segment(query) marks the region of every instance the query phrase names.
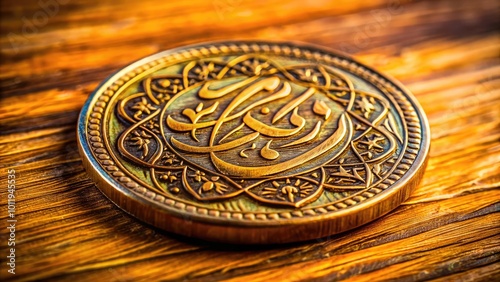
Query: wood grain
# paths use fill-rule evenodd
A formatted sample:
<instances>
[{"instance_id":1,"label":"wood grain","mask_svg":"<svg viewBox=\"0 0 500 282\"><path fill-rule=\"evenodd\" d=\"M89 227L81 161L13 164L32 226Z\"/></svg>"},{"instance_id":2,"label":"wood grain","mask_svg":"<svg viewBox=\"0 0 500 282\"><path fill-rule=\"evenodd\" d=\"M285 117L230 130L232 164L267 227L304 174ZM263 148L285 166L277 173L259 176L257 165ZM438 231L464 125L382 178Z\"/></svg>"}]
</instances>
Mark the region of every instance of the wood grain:
<instances>
[{"instance_id":1,"label":"wood grain","mask_svg":"<svg viewBox=\"0 0 500 282\"><path fill-rule=\"evenodd\" d=\"M18 0L14 2L1 1L0 133L1 189L0 235L0 279L75 281L189 281L330 281L341 280L364 281L392 280L409 281L435 280L442 281L492 281L500 278L500 46L499 20L500 4L496 1L346 1L256 1L234 0L194 1L98 1L68 0L58 6L58 12L30 34L23 35L23 18L30 20L42 9L37 1ZM105 198L85 174L76 148L75 129L77 116L84 101L100 82L113 72L140 58L162 50L190 43L212 40L241 38L298 40L330 47L348 52L361 61L401 80L418 98L430 121L432 137L430 159L422 184L402 206L383 218L350 232L306 243L259 247L226 246L193 240L157 230L127 215ZM8 274L5 262L7 253L7 171L10 167L16 170L16 275ZM11 41L12 34L25 37L20 41Z\"/></svg>"}]
</instances>

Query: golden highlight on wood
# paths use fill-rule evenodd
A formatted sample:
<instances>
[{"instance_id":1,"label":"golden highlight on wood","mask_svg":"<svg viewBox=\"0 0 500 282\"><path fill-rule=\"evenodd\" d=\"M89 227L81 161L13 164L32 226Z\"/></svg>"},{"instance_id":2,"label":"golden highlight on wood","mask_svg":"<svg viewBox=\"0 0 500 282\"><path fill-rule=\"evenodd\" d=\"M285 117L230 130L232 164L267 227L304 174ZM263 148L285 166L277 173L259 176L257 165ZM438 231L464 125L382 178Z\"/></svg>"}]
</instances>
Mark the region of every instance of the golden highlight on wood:
<instances>
[{"instance_id":1,"label":"golden highlight on wood","mask_svg":"<svg viewBox=\"0 0 500 282\"><path fill-rule=\"evenodd\" d=\"M22 0L1 2L0 127L0 207L0 238L8 238L6 205L8 170L16 170L16 274L11 276L5 263L10 250L5 241L0 242L0 281L401 281L498 281L500 274L499 254L500 188L500 73L499 0L348 1L284 1L280 0L252 1L171 1ZM159 229L127 214L101 193L82 166L75 134L78 115L88 97L106 78L135 61L161 51L201 42L239 38L266 40L297 40L349 53L357 60L399 80L415 95L428 117L432 139L428 163L422 182L398 208L372 222L346 232L305 242L259 246L228 245L192 239ZM164 185L195 177L204 183L192 194L212 193L233 187L201 171L169 171L152 180ZM264 196L280 194L289 203L299 197L294 188L308 195L317 191L313 181L285 179L269 183L262 188ZM132 100L145 94L151 106L157 108L155 102L163 103L185 84L158 79L145 82L144 89L159 94L129 93ZM222 144L239 137L237 127L224 127L242 119L245 115L224 120L216 141ZM341 165L332 175L361 182L364 175L360 169ZM271 119L279 109L262 105L254 108L250 114L272 126ZM324 179L323 191L343 188L339 198L362 189L364 185L339 185ZM227 209L246 209L235 201L227 202L215 198L213 202L222 218L229 216ZM260 158L260 150L265 143L249 142L238 148L250 158ZM146 132L129 135L131 145L152 136L153 143L165 142ZM338 110L326 101L331 111L330 118L318 117L322 127L336 122ZM178 166L182 160L172 154L165 155L163 167ZM135 110L128 120L121 112L118 126L125 126L136 121ZM168 193L183 196L184 186L168 185ZM396 128L398 119L389 117L381 122L384 128ZM361 140L384 147L385 143L371 135ZM374 103L367 96L367 102L352 103L355 111ZM133 166L146 168L150 159L139 157ZM214 82L227 74L220 74L208 89L217 91L225 85ZM304 111L314 109L314 99L308 108L299 107L298 114L309 121ZM174 221L171 228L181 228L191 221ZM281 128L290 121L287 115L274 125ZM321 181L322 173L312 171L310 180ZM292 93L299 94L307 90L290 84ZM317 124L307 123L302 136L314 128ZM366 123L353 124L353 131L368 127ZM190 131L182 142L194 145ZM178 120L190 125L190 119L179 113ZM291 229L292 235L317 231ZM372 174L380 173L384 167L374 164ZM282 153L274 139L268 147ZM388 130L399 143L404 137ZM155 154L157 148L150 146L146 155ZM51 10L49 3L59 3L58 10ZM263 213L248 216L261 221ZM196 112L198 104L188 103L189 108ZM196 124L211 122L208 116ZM91 142L99 142L99 136L91 136ZM195 129L195 136L208 144ZM270 202L261 207L278 207ZM209 108L212 103L203 103L203 109ZM202 231L190 229L193 236ZM338 103L341 98L327 96ZM135 106L124 99L124 105ZM311 142L325 136L317 135ZM227 160L221 152L214 153ZM307 71L297 74L307 77Z\"/></svg>"}]
</instances>

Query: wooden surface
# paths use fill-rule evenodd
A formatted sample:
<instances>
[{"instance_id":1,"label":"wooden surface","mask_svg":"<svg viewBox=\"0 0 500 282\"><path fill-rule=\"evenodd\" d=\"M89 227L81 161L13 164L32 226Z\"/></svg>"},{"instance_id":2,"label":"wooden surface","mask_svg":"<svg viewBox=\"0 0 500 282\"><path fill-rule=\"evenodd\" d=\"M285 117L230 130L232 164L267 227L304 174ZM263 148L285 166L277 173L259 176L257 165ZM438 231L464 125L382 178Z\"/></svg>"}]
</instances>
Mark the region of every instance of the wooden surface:
<instances>
[{"instance_id":1,"label":"wooden surface","mask_svg":"<svg viewBox=\"0 0 500 282\"><path fill-rule=\"evenodd\" d=\"M383 1L257 1L235 0L191 1L101 1L65 0L45 22L40 18L35 32L25 25L43 8L34 0L1 1L1 53L0 86L2 96L0 110L1 206L0 279L82 281L153 281L157 280L230 281L332 281L336 280L367 281L387 280L492 281L500 278L500 70L499 1L400 1L400 7L389 6ZM76 148L75 127L80 108L93 89L111 73L140 58L165 49L201 41L241 38L299 40L346 51L361 61L401 80L417 97L427 114L431 125L432 139L429 164L423 182L406 203L385 217L350 232L306 243L263 247L226 246L193 240L159 231L127 215L105 198L86 175ZM7 168L16 170L16 275L7 273Z\"/></svg>"}]
</instances>

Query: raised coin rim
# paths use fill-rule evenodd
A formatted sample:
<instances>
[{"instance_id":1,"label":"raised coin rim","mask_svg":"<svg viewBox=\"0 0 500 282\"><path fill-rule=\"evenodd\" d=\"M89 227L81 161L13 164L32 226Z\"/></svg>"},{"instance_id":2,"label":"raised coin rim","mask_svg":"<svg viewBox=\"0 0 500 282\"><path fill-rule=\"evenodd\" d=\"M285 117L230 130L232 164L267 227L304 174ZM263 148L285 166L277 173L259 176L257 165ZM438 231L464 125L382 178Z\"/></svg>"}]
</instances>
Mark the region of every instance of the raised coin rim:
<instances>
[{"instance_id":1,"label":"raised coin rim","mask_svg":"<svg viewBox=\"0 0 500 282\"><path fill-rule=\"evenodd\" d=\"M314 239L349 230L369 222L393 210L409 197L411 193L419 183L425 170L430 146L430 130L428 121L422 108L414 96L398 81L389 76L363 64L343 53L316 45L289 41L277 41L234 40L230 41L216 41L184 46L155 54L135 62L113 74L103 81L89 97L82 108L78 119L77 134L78 147L84 165L89 175L106 197L119 207L128 213L150 224L166 230L185 235L219 242L259 244L274 243L282 243ZM95 104L99 94L119 78L134 69L150 62L186 49L204 47L218 44L277 45L281 47L285 46L317 51L350 61L374 73L398 88L412 105L420 121L422 138L419 151L412 165L402 177L383 191L364 201L343 209L328 213L296 218L279 218L272 220L245 220L205 215L183 211L157 202L125 187L111 177L94 157L89 146L86 133L91 106Z\"/></svg>"}]
</instances>

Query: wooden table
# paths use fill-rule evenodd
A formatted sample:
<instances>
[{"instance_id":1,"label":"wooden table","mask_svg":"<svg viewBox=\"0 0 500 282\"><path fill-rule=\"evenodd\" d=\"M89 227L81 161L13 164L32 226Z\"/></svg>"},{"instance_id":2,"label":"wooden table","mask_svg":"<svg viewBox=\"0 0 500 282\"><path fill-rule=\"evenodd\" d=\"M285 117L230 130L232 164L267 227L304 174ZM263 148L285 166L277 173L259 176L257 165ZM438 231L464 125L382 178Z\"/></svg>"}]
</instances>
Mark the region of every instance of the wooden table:
<instances>
[{"instance_id":1,"label":"wooden table","mask_svg":"<svg viewBox=\"0 0 500 282\"><path fill-rule=\"evenodd\" d=\"M308 280L316 281L351 280L356 281L397 280L488 281L500 278L500 112L500 3L494 0L402 1L284 1L276 0L258 1L240 0L178 1L17 0L1 2L1 99L0 114L1 206L0 279L83 281L226 280L255 281ZM242 38L298 40L330 47L350 53L359 60L399 79L416 95L430 120L432 140L429 164L422 184L402 206L383 218L350 232L307 243L260 247L228 246L196 241L157 230L131 217L116 207L101 194L84 171L77 149L75 134L76 121L81 106L99 82L115 71L140 58L168 48L209 40ZM16 185L15 276L7 272L6 257L9 253L7 221L8 169L15 169Z\"/></svg>"}]
</instances>

